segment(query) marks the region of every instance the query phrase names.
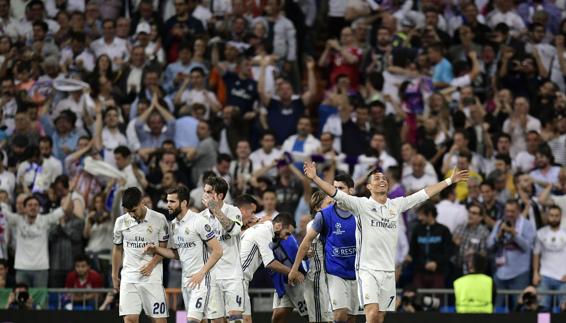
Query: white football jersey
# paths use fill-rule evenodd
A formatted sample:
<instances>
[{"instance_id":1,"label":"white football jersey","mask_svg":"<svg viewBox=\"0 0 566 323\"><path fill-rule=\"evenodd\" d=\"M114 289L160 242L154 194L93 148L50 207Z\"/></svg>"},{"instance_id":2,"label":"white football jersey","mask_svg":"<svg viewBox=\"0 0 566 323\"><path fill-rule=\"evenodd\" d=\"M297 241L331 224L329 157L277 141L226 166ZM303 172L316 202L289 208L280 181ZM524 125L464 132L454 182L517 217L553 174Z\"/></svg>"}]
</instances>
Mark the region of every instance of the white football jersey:
<instances>
[{"instance_id":1,"label":"white football jersey","mask_svg":"<svg viewBox=\"0 0 566 323\"><path fill-rule=\"evenodd\" d=\"M395 259L399 227L399 217L401 213L427 200L429 198L424 189L409 196L386 200L385 204L380 203L371 198L351 196L339 190L333 198L338 201L343 203L341 207L350 211L357 216L356 229L356 245L357 249L356 260L356 269L387 271L395 271Z\"/></svg>"},{"instance_id":2,"label":"white football jersey","mask_svg":"<svg viewBox=\"0 0 566 323\"><path fill-rule=\"evenodd\" d=\"M223 228L219 220L211 214L208 208L200 213L206 218L207 218L217 238L220 242L223 249L223 255L221 258L212 269L212 275L217 279L242 279L243 277L240 256L240 235L242 223L242 217L241 212L237 207L224 203L221 210L225 216L234 222L234 226L227 231Z\"/></svg>"},{"instance_id":3,"label":"white football jersey","mask_svg":"<svg viewBox=\"0 0 566 323\"><path fill-rule=\"evenodd\" d=\"M180 221L176 218L171 222L172 242L171 240L172 248L177 250L182 266L182 286L186 286L190 277L202 269L209 256L209 252L207 251L206 242L216 237L207 219L200 214L188 211Z\"/></svg>"},{"instance_id":4,"label":"white football jersey","mask_svg":"<svg viewBox=\"0 0 566 323\"><path fill-rule=\"evenodd\" d=\"M164 215L146 207L147 212L143 221L139 223L128 213L121 216L115 221L113 240L114 244L122 244L124 252L123 261L123 267L121 273L121 281L131 283L162 283L162 277L163 271L161 262L155 267L149 276L144 276L140 273L140 269L154 258L152 254L144 253L144 248L149 244L153 244L157 245L161 242L167 242L169 237L169 228L168 223Z\"/></svg>"},{"instance_id":5,"label":"white football jersey","mask_svg":"<svg viewBox=\"0 0 566 323\"><path fill-rule=\"evenodd\" d=\"M242 234L241 241L241 250L240 255L242 260L241 265L243 271L244 279L248 282L252 280L254 274L262 263L266 267L275 260L271 245L274 236L273 225L271 221L261 222L248 229Z\"/></svg>"},{"instance_id":6,"label":"white football jersey","mask_svg":"<svg viewBox=\"0 0 566 323\"><path fill-rule=\"evenodd\" d=\"M317 274L321 274L326 275L325 271L324 262L324 245L320 239L320 235L319 233L312 242L311 247L313 254L309 259L309 269L306 278L313 281L317 275ZM307 232L311 228L313 221L312 219L307 225Z\"/></svg>"}]
</instances>

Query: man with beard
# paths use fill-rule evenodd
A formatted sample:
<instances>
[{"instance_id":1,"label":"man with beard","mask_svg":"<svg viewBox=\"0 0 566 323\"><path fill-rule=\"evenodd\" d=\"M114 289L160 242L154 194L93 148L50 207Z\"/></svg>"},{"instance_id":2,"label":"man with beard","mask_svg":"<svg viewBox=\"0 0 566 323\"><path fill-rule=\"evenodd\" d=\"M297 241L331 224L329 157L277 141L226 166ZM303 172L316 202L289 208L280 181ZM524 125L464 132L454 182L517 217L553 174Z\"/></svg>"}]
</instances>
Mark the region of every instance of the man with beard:
<instances>
[{"instance_id":1,"label":"man with beard","mask_svg":"<svg viewBox=\"0 0 566 323\"><path fill-rule=\"evenodd\" d=\"M182 293L187 313L187 323L198 323L204 318L210 293L210 271L222 256L223 250L207 219L203 216L189 210L189 189L184 186L178 186L167 191L167 206L170 217L175 217L171 223L172 236L173 242L172 249L160 247L153 244L146 246L145 251L160 255L167 258L180 260L182 264Z\"/></svg>"},{"instance_id":2,"label":"man with beard","mask_svg":"<svg viewBox=\"0 0 566 323\"><path fill-rule=\"evenodd\" d=\"M548 213L548 225L538 230L536 235L535 246L533 254L533 285L539 286L539 291L558 291L562 292L566 291L566 269L563 265L563 261L566 257L566 230L560 228L562 211L559 206L554 205L549 207ZM552 302L552 295L547 295L543 297L541 305L547 308L552 308L551 306L556 303ZM566 297L561 296L559 300L558 304L562 304Z\"/></svg>"},{"instance_id":3,"label":"man with beard","mask_svg":"<svg viewBox=\"0 0 566 323\"><path fill-rule=\"evenodd\" d=\"M291 268L276 260L274 253L271 247L273 243L281 240L285 240L292 235L295 229L295 222L291 215L287 213L280 214L271 221L255 224L244 232L241 237L241 242L240 255L242 268L244 275L244 321L247 323L252 323L251 310L251 305L248 290L249 283L252 279L256 271L262 264L269 269L282 274L287 275ZM302 306L306 315L306 308L303 297L302 288L299 292L284 296L284 298L291 307L296 306L300 312ZM299 279L303 280L304 276L299 272Z\"/></svg>"},{"instance_id":4,"label":"man with beard","mask_svg":"<svg viewBox=\"0 0 566 323\"><path fill-rule=\"evenodd\" d=\"M451 177L409 196L392 199L388 199L389 184L388 177L376 168L368 174L366 188L371 192L371 198L351 196L337 189L317 176L315 162L304 163L304 174L326 193L337 201L343 203L344 208L350 211L357 216L356 237L356 275L358 282L358 296L365 312L367 323L383 323L385 316L385 311L391 311L395 309L396 290L395 285L395 257L399 230L398 225L400 214L427 200L453 184L469 180L468 170L454 171Z\"/></svg>"}]
</instances>

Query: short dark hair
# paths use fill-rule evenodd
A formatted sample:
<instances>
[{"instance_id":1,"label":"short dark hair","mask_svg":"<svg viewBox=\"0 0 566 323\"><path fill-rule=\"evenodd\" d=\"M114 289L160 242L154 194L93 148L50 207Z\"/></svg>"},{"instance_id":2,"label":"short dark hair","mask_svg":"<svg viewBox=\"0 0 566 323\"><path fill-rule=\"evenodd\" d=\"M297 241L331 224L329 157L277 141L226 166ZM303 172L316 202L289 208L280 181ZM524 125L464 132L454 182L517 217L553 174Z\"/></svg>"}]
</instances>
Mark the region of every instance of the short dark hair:
<instances>
[{"instance_id":1,"label":"short dark hair","mask_svg":"<svg viewBox=\"0 0 566 323\"><path fill-rule=\"evenodd\" d=\"M16 283L13 289L12 290L12 291L16 291L16 289L23 288L27 290L29 290L29 286L25 283L23 282L19 282L17 283Z\"/></svg>"},{"instance_id":2,"label":"short dark hair","mask_svg":"<svg viewBox=\"0 0 566 323\"><path fill-rule=\"evenodd\" d=\"M555 204L553 204L548 207L548 211L553 210L551 209L555 209L558 210L561 214L562 212L562 211L561 207Z\"/></svg>"},{"instance_id":3,"label":"short dark hair","mask_svg":"<svg viewBox=\"0 0 566 323\"><path fill-rule=\"evenodd\" d=\"M509 205L513 205L518 206L516 207L520 209L520 205L518 200L516 199L509 199L505 202L505 206Z\"/></svg>"},{"instance_id":4,"label":"short dark hair","mask_svg":"<svg viewBox=\"0 0 566 323\"><path fill-rule=\"evenodd\" d=\"M215 193L224 195L222 197L223 200L225 198L228 191L228 185L226 181L222 178L218 176L213 176L208 178L204 181L205 186L206 185L210 185Z\"/></svg>"},{"instance_id":5,"label":"short dark hair","mask_svg":"<svg viewBox=\"0 0 566 323\"><path fill-rule=\"evenodd\" d=\"M24 205L24 207L26 207L29 201L32 200L36 200L39 204L40 202L39 198L34 195L33 195L26 197L23 203Z\"/></svg>"},{"instance_id":6,"label":"short dark hair","mask_svg":"<svg viewBox=\"0 0 566 323\"><path fill-rule=\"evenodd\" d=\"M59 184L63 186L64 189L69 189L69 177L66 175L63 174L56 177L53 183L55 185Z\"/></svg>"},{"instance_id":7,"label":"short dark hair","mask_svg":"<svg viewBox=\"0 0 566 323\"><path fill-rule=\"evenodd\" d=\"M512 163L510 156L507 154L497 154L495 157L496 160L500 160L504 162L507 165L511 165Z\"/></svg>"},{"instance_id":8,"label":"short dark hair","mask_svg":"<svg viewBox=\"0 0 566 323\"><path fill-rule=\"evenodd\" d=\"M469 210L473 207L475 207L479 208L480 212L480 215L484 216L483 215L485 214L485 210L481 204L475 201L471 202L466 205L466 209Z\"/></svg>"},{"instance_id":9,"label":"short dark hair","mask_svg":"<svg viewBox=\"0 0 566 323\"><path fill-rule=\"evenodd\" d=\"M261 140L262 140L267 136L271 136L275 139L276 138L276 134L272 130L268 130L264 132L261 135Z\"/></svg>"},{"instance_id":10,"label":"short dark hair","mask_svg":"<svg viewBox=\"0 0 566 323\"><path fill-rule=\"evenodd\" d=\"M208 170L204 172L203 171L202 180L204 182L210 177L216 176L216 175L213 170Z\"/></svg>"},{"instance_id":11,"label":"short dark hair","mask_svg":"<svg viewBox=\"0 0 566 323\"><path fill-rule=\"evenodd\" d=\"M123 146L118 146L118 147L114 149L114 154L116 154L120 155L125 158L126 158L130 157L131 153L131 150L126 146L125 146L121 145Z\"/></svg>"},{"instance_id":12,"label":"short dark hair","mask_svg":"<svg viewBox=\"0 0 566 323\"><path fill-rule=\"evenodd\" d=\"M465 150L464 150L462 151L458 154L459 159L460 158L466 158L468 162L471 162L472 160L472 155L469 151Z\"/></svg>"},{"instance_id":13,"label":"short dark hair","mask_svg":"<svg viewBox=\"0 0 566 323\"><path fill-rule=\"evenodd\" d=\"M267 193L271 193L275 195L276 197L277 195L276 191L270 188L269 188L265 190L261 193L261 198L263 198L263 196Z\"/></svg>"},{"instance_id":14,"label":"short dark hair","mask_svg":"<svg viewBox=\"0 0 566 323\"><path fill-rule=\"evenodd\" d=\"M193 67L190 71L190 73L196 72L200 74L202 75L200 76L204 76L205 74L205 72L203 68L198 66L197 67Z\"/></svg>"},{"instance_id":15,"label":"short dark hair","mask_svg":"<svg viewBox=\"0 0 566 323\"><path fill-rule=\"evenodd\" d=\"M37 21L33 22L32 26L34 27L38 26L39 27L45 32L47 32L49 28L47 23L41 20L39 21Z\"/></svg>"},{"instance_id":16,"label":"short dark hair","mask_svg":"<svg viewBox=\"0 0 566 323\"><path fill-rule=\"evenodd\" d=\"M491 179L488 179L484 181L480 184L480 189L482 185L483 187L484 185L489 187L493 190L495 190L495 184L494 180L490 178Z\"/></svg>"},{"instance_id":17,"label":"short dark hair","mask_svg":"<svg viewBox=\"0 0 566 323\"><path fill-rule=\"evenodd\" d=\"M473 271L475 273L484 273L487 271L488 265L488 261L486 257L479 253L474 253L471 259L472 263Z\"/></svg>"},{"instance_id":18,"label":"short dark hair","mask_svg":"<svg viewBox=\"0 0 566 323\"><path fill-rule=\"evenodd\" d=\"M74 262L75 264L81 262L86 262L90 267L90 261L89 257L84 254L79 254L74 258Z\"/></svg>"},{"instance_id":19,"label":"short dark hair","mask_svg":"<svg viewBox=\"0 0 566 323\"><path fill-rule=\"evenodd\" d=\"M53 146L53 141L51 137L47 136L43 136L41 137L39 142L41 143L42 142L48 142L52 148Z\"/></svg>"},{"instance_id":20,"label":"short dark hair","mask_svg":"<svg viewBox=\"0 0 566 323\"><path fill-rule=\"evenodd\" d=\"M275 223L280 223L285 227L292 226L295 228L296 228L296 224L294 218L291 214L286 212L281 212L283 213L279 213L272 221L275 225Z\"/></svg>"},{"instance_id":21,"label":"short dark hair","mask_svg":"<svg viewBox=\"0 0 566 323\"><path fill-rule=\"evenodd\" d=\"M217 157L217 164L221 163L222 162L231 162L232 160L232 159L229 154L223 153L219 153Z\"/></svg>"},{"instance_id":22,"label":"short dark hair","mask_svg":"<svg viewBox=\"0 0 566 323\"><path fill-rule=\"evenodd\" d=\"M136 187L128 187L124 192L122 198L122 207L127 210L130 210L137 206L141 203L143 196L142 192Z\"/></svg>"},{"instance_id":23,"label":"short dark hair","mask_svg":"<svg viewBox=\"0 0 566 323\"><path fill-rule=\"evenodd\" d=\"M190 203L190 190L184 185L178 185L177 187L169 188L171 189L167 190L166 194L176 194L180 203L183 201L187 201L187 205L191 204Z\"/></svg>"},{"instance_id":24,"label":"short dark hair","mask_svg":"<svg viewBox=\"0 0 566 323\"><path fill-rule=\"evenodd\" d=\"M434 203L427 201L418 208L417 213L423 213L428 216L429 215L434 216L432 217L436 218L438 214L437 209Z\"/></svg>"},{"instance_id":25,"label":"short dark hair","mask_svg":"<svg viewBox=\"0 0 566 323\"><path fill-rule=\"evenodd\" d=\"M337 174L334 179L334 181L345 183L348 188L352 188L356 185L355 184L352 178L348 174L342 173L341 174Z\"/></svg>"},{"instance_id":26,"label":"short dark hair","mask_svg":"<svg viewBox=\"0 0 566 323\"><path fill-rule=\"evenodd\" d=\"M254 196L253 196L249 194L243 194L235 199L234 201L234 205L238 206L236 207L241 207L246 205L250 205L252 204L258 206L259 204Z\"/></svg>"}]
</instances>

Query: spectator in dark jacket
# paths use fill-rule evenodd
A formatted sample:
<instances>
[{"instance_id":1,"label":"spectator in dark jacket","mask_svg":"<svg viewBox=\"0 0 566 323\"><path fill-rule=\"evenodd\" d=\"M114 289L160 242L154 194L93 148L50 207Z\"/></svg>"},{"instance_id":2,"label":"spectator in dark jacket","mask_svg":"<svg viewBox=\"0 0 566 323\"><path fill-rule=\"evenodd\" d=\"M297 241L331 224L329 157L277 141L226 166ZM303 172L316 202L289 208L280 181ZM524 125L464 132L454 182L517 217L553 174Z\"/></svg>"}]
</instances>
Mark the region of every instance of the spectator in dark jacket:
<instances>
[{"instance_id":1,"label":"spectator in dark jacket","mask_svg":"<svg viewBox=\"0 0 566 323\"><path fill-rule=\"evenodd\" d=\"M452 237L449 229L445 226L436 222L437 212L435 205L431 202L427 202L418 208L417 215L420 222L413 231L410 247L410 259L413 263L414 267L414 284L416 288L443 288L445 284L445 277L449 271L450 259L452 252Z\"/></svg>"}]
</instances>

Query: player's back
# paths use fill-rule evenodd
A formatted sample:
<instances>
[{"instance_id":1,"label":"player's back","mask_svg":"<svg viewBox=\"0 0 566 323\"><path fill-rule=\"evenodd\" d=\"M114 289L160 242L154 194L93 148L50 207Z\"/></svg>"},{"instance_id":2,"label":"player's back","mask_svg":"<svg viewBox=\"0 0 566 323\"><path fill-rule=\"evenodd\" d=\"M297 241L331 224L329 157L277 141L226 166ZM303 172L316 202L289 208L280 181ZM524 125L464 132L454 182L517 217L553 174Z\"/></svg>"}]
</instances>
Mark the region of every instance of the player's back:
<instances>
[{"instance_id":1,"label":"player's back","mask_svg":"<svg viewBox=\"0 0 566 323\"><path fill-rule=\"evenodd\" d=\"M247 281L251 281L255 272L259 268L262 263L267 264L274 260L273 253L269 248L273 237L273 225L271 221L267 221L263 223L259 223L248 229L241 235L241 248L240 254L243 273L244 277ZM267 259L262 259L262 253L266 254Z\"/></svg>"},{"instance_id":2,"label":"player's back","mask_svg":"<svg viewBox=\"0 0 566 323\"><path fill-rule=\"evenodd\" d=\"M149 244L153 244L157 245L161 242L166 242L169 237L169 227L165 216L162 214L147 208L147 212L143 220L139 222L128 213L121 216L116 220L114 230L114 244L123 244L124 255L121 281L134 283L149 282L161 282L163 271L161 262L155 267L149 276L144 276L140 273L140 269L153 259L153 255L144 253L144 248Z\"/></svg>"}]
</instances>

